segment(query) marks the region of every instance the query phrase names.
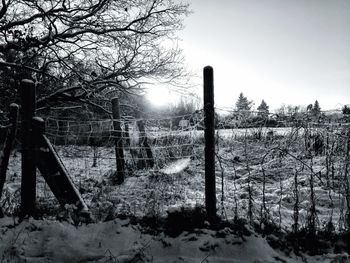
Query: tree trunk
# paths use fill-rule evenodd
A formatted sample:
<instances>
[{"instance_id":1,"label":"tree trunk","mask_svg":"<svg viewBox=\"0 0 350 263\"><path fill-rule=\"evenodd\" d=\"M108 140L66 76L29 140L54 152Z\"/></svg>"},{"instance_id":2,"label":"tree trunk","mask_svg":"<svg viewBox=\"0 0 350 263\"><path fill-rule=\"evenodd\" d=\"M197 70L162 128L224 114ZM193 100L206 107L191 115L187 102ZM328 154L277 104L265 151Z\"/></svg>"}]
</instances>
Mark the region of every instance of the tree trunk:
<instances>
[{"instance_id":1,"label":"tree trunk","mask_svg":"<svg viewBox=\"0 0 350 263\"><path fill-rule=\"evenodd\" d=\"M7 136L5 142L5 144L2 157L0 161L0 200L1 200L4 184L6 180L6 174L7 172L10 155L16 135L17 129L17 123L19 106L16 104L11 104L10 107L10 119L12 126L10 132ZM1 207L0 208L0 218L3 217L3 213Z\"/></svg>"}]
</instances>

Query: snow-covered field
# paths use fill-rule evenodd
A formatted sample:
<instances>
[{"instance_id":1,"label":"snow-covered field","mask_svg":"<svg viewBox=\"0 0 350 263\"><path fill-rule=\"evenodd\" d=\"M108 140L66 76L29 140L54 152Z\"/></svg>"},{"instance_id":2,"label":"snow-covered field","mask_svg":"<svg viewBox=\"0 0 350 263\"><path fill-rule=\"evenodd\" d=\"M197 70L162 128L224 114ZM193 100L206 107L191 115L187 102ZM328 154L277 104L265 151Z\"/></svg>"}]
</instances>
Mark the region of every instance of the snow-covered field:
<instances>
[{"instance_id":1,"label":"snow-covered field","mask_svg":"<svg viewBox=\"0 0 350 263\"><path fill-rule=\"evenodd\" d=\"M289 229L293 222L293 209L298 205L300 227L305 225L310 206L310 177L313 177L314 202L316 206L318 227L322 227L331 220L336 228L341 225L339 221L344 200L340 179L344 171L346 163L342 140L333 141L333 152L320 155L306 156L301 132L283 128L274 130L274 139L264 137L258 140L254 138L254 130L240 131L238 137L236 132L220 130L217 134L217 161L216 174L218 209L219 214L232 219L236 213L240 216L247 216L250 201L254 217L259 218L262 206L274 222ZM103 220L106 215L123 213L141 216L151 213L159 215L166 215L166 210L170 207L204 205L204 168L203 147L197 143L192 150L191 156L179 156L157 165L157 154L155 168L140 170L128 167L125 183L119 186L112 185L111 180L115 170L115 155L113 147L57 146L58 153L76 185L95 216ZM20 176L20 152L11 158L5 192L6 199L2 201L8 213L12 213L19 201ZM38 176L38 199L46 205L54 205L55 201L42 177ZM297 188L298 194L294 194ZM251 196L247 195L250 190Z\"/></svg>"},{"instance_id":2,"label":"snow-covered field","mask_svg":"<svg viewBox=\"0 0 350 263\"><path fill-rule=\"evenodd\" d=\"M15 249L14 257L20 257L20 251L25 251L23 258L28 260L32 254L34 261L41 257L43 263L47 259L65 262L79 262L93 261L102 262L187 262L253 262L302 261L345 262L340 260L348 255L334 255L330 253L318 258L298 257L293 254L287 255L271 248L266 239L254 234L243 241L234 234L228 234L223 238L216 238L213 230L203 230L199 233L183 233L177 238L141 234L140 229L125 223L116 218L121 215L141 217L145 216L166 217L168 210L180 207L195 207L204 205L204 170L203 147L200 143L201 135L195 134L192 156L175 156L153 169L128 169L125 182L120 186L111 184L115 168L115 155L113 147L57 146L58 153L87 204L95 220L100 223L75 228L67 223L56 223L56 219L65 214L67 209L60 208L42 178L38 174L38 205L42 210L47 221L26 221L13 229L9 229L10 219L1 220L3 234L0 249L7 259L11 259L11 251ZM267 136L267 130L260 137L256 137L256 129L243 132L221 131L217 133L217 155L216 172L218 215L224 220L238 217L247 218L251 215L252 222L261 223L263 218L287 231L291 231L293 223L298 222L298 229L310 227L310 216L314 216L316 228L322 231L331 226L337 231L345 229L346 200L344 194L344 175L349 164L346 154L346 138L338 131L323 131L325 145L322 154L316 154L306 149L305 133L299 130L282 129L274 131L272 137ZM20 152L11 158L2 204L6 213L12 215L18 211L20 182ZM45 243L46 252L42 255L36 250ZM60 253L60 247L63 251L68 242L72 248L66 253ZM142 259L133 261L129 258L140 254ZM56 244L53 235L59 237ZM28 240L37 240L35 244ZM263 253L259 254L259 248Z\"/></svg>"}]
</instances>

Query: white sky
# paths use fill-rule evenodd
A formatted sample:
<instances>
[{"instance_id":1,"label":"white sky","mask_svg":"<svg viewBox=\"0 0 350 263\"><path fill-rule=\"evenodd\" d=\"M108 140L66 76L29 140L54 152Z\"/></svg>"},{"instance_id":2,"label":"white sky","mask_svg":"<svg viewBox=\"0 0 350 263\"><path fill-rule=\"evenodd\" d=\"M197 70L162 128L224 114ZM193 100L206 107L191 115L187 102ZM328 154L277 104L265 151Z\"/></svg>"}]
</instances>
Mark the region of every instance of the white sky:
<instances>
[{"instance_id":1,"label":"white sky","mask_svg":"<svg viewBox=\"0 0 350 263\"><path fill-rule=\"evenodd\" d=\"M312 103L317 99L322 109L331 109L350 102L350 0L190 0L191 8L194 13L184 20L185 28L179 35L182 40L180 45L183 49L189 68L200 77L193 81L202 84L202 68L207 65L214 66L215 98L217 107L233 107L241 91L251 100L254 100L256 108L263 98L272 109L277 109L281 104L306 105Z\"/></svg>"}]
</instances>

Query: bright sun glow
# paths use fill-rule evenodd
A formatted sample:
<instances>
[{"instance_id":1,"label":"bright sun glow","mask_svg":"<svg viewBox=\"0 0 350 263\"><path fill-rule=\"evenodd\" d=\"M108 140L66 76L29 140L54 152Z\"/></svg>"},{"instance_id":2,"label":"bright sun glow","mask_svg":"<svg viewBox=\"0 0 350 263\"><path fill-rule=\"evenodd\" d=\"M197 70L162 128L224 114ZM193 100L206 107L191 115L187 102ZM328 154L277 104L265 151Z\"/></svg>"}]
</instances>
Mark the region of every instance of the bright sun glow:
<instances>
[{"instance_id":1,"label":"bright sun glow","mask_svg":"<svg viewBox=\"0 0 350 263\"><path fill-rule=\"evenodd\" d=\"M171 104L175 102L178 96L165 87L159 86L151 86L147 91L147 97L150 102L155 106L160 107L165 106Z\"/></svg>"}]
</instances>

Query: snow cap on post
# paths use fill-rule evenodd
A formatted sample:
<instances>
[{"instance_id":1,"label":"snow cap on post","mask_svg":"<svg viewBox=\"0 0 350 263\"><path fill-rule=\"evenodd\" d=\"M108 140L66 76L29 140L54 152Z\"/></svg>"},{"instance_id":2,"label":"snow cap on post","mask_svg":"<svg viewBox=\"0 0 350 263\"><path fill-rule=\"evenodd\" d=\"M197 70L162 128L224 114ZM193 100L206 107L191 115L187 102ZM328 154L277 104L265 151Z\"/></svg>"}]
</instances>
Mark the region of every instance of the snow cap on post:
<instances>
[{"instance_id":1,"label":"snow cap on post","mask_svg":"<svg viewBox=\"0 0 350 263\"><path fill-rule=\"evenodd\" d=\"M30 86L30 84L34 85L34 82L32 80L28 79L23 79L20 81L24 84L29 84Z\"/></svg>"}]
</instances>

